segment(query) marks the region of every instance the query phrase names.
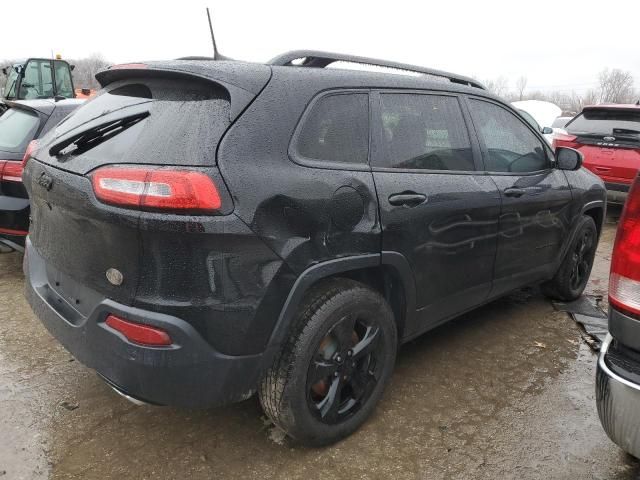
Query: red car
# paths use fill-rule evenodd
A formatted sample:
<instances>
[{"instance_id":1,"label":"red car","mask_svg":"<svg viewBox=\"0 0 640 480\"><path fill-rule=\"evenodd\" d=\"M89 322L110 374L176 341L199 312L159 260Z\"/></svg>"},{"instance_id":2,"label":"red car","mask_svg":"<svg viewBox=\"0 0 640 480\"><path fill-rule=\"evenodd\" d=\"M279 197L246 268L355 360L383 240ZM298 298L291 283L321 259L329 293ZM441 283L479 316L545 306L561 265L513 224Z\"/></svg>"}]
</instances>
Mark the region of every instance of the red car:
<instances>
[{"instance_id":1,"label":"red car","mask_svg":"<svg viewBox=\"0 0 640 480\"><path fill-rule=\"evenodd\" d=\"M554 147L570 147L581 151L584 156L584 166L600 177L605 182L609 201L624 203L630 187L640 168L640 103L633 105L601 105L585 107L582 112L565 126L566 134L556 134L553 143Z\"/></svg>"}]
</instances>

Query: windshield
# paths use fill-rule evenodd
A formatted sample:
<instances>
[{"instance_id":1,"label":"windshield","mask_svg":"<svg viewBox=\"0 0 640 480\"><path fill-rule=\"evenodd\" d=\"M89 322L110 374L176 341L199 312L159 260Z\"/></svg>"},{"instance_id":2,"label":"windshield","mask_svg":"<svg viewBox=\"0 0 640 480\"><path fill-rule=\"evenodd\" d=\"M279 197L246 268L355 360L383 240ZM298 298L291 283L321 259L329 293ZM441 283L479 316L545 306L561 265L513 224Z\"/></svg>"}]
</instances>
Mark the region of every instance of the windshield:
<instances>
[{"instance_id":1,"label":"windshield","mask_svg":"<svg viewBox=\"0 0 640 480\"><path fill-rule=\"evenodd\" d=\"M587 110L578 116L566 126L566 130L570 133L614 134L618 131L623 131L623 133L634 133L640 131L640 107L638 111L615 109L607 109Z\"/></svg>"},{"instance_id":2,"label":"windshield","mask_svg":"<svg viewBox=\"0 0 640 480\"><path fill-rule=\"evenodd\" d=\"M29 60L24 69L24 74L20 86L19 99L25 99L52 98L54 95L54 90L51 60Z\"/></svg>"},{"instance_id":3,"label":"windshield","mask_svg":"<svg viewBox=\"0 0 640 480\"><path fill-rule=\"evenodd\" d=\"M33 139L40 123L39 117L35 114L22 110L14 108L10 108L0 116L0 151L16 153L23 153L28 143Z\"/></svg>"},{"instance_id":4,"label":"windshield","mask_svg":"<svg viewBox=\"0 0 640 480\"><path fill-rule=\"evenodd\" d=\"M74 92L70 68L68 64L63 61L55 60L54 62L56 91L55 92L57 96L61 96L67 98L74 98Z\"/></svg>"}]
</instances>

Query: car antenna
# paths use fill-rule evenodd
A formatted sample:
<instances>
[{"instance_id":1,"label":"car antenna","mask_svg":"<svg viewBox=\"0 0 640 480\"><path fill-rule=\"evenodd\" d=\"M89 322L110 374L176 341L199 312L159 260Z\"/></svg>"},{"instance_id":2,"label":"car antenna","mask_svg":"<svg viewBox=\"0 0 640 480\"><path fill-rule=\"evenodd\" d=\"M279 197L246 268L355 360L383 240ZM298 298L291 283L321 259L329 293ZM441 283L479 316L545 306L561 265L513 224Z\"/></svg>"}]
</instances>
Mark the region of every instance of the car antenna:
<instances>
[{"instance_id":1,"label":"car antenna","mask_svg":"<svg viewBox=\"0 0 640 480\"><path fill-rule=\"evenodd\" d=\"M218 51L214 34L209 8L207 7L206 9L208 20L211 37L213 48L213 56L214 60L224 60L227 58L222 55Z\"/></svg>"}]
</instances>

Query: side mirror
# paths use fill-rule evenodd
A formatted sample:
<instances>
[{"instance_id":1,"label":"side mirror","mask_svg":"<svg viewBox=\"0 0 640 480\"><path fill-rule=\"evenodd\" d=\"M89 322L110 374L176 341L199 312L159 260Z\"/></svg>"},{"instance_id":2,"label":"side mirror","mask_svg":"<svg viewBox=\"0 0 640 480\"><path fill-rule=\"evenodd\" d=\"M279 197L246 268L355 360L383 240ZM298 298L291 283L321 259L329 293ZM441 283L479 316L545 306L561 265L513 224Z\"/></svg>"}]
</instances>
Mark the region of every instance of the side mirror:
<instances>
[{"instance_id":1,"label":"side mirror","mask_svg":"<svg viewBox=\"0 0 640 480\"><path fill-rule=\"evenodd\" d=\"M5 75L7 75L7 68L5 67L3 68L2 69L2 73Z\"/></svg>"},{"instance_id":2,"label":"side mirror","mask_svg":"<svg viewBox=\"0 0 640 480\"><path fill-rule=\"evenodd\" d=\"M542 134L544 135L548 134L552 134L554 133L552 128L550 127L544 127L542 130Z\"/></svg>"},{"instance_id":3,"label":"side mirror","mask_svg":"<svg viewBox=\"0 0 640 480\"><path fill-rule=\"evenodd\" d=\"M563 147L557 147L555 151L556 164L558 169L571 171L578 170L582 166L583 160L583 154L577 150L571 148Z\"/></svg>"}]
</instances>

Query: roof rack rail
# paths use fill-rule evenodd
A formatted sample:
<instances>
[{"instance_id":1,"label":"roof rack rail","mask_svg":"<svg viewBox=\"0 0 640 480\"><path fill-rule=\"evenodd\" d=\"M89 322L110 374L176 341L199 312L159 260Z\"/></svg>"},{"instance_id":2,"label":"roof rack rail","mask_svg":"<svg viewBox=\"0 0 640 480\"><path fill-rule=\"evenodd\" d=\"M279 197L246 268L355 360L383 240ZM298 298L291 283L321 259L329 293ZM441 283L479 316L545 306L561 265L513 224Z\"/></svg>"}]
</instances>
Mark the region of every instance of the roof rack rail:
<instances>
[{"instance_id":1,"label":"roof rack rail","mask_svg":"<svg viewBox=\"0 0 640 480\"><path fill-rule=\"evenodd\" d=\"M365 57L311 50L295 50L280 55L267 62L271 65L284 66L300 66L307 67L324 68L331 64L339 61L358 64L375 66L435 76L445 78L454 83L473 87L486 90L486 87L476 80L467 77L438 70L413 65L382 60ZM299 64L294 64L293 62L300 59L304 60Z\"/></svg>"}]
</instances>

